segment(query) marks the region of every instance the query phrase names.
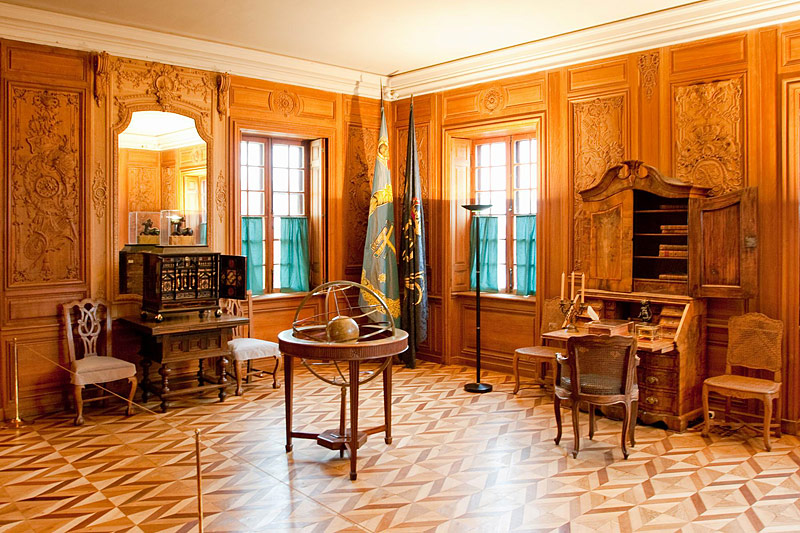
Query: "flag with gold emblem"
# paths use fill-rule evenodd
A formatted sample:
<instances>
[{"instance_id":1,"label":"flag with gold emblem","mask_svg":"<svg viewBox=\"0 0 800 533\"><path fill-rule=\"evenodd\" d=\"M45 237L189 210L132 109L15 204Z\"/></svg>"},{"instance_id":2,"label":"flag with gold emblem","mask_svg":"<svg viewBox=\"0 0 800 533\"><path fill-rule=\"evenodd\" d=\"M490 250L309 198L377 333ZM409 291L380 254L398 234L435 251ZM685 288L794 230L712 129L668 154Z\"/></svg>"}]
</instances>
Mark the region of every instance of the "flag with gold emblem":
<instances>
[{"instance_id":1,"label":"flag with gold emblem","mask_svg":"<svg viewBox=\"0 0 800 533\"><path fill-rule=\"evenodd\" d=\"M383 298L389 309L391 316L385 316L381 307L372 295L362 290L359 296L359 304L365 311L376 310L370 317L375 321L392 320L397 327L400 317L400 307L395 238L393 195L389 165L389 150L387 129L383 107L381 105L381 123L374 171L362 268L361 284L374 291Z\"/></svg>"},{"instance_id":2,"label":"flag with gold emblem","mask_svg":"<svg viewBox=\"0 0 800 533\"><path fill-rule=\"evenodd\" d=\"M408 350L400 356L407 367L414 368L416 363L416 353L419 343L427 338L428 305L425 239L423 207L421 201L421 186L412 103L410 109L405 179L405 188L403 196L403 212L401 220L400 265L400 275L402 291L401 323L404 330L408 331Z\"/></svg>"}]
</instances>

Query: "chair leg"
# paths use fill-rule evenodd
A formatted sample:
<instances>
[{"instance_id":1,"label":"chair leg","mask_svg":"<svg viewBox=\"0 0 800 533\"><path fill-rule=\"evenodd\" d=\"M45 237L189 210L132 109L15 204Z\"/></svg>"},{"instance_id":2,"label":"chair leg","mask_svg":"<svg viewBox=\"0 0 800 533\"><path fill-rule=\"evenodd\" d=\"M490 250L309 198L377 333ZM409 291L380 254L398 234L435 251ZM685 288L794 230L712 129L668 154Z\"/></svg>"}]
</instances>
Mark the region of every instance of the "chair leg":
<instances>
[{"instance_id":1,"label":"chair leg","mask_svg":"<svg viewBox=\"0 0 800 533\"><path fill-rule=\"evenodd\" d=\"M709 393L707 386L703 383L702 392L702 401L704 422L703 429L701 433L702 437L708 437L710 430L709 407L709 401L708 397Z\"/></svg>"},{"instance_id":2,"label":"chair leg","mask_svg":"<svg viewBox=\"0 0 800 533\"><path fill-rule=\"evenodd\" d=\"M554 405L555 417L557 425L557 434L554 440L556 445L559 445L562 435L562 428L561 405L561 401L558 396L554 396Z\"/></svg>"},{"instance_id":3,"label":"chair leg","mask_svg":"<svg viewBox=\"0 0 800 533\"><path fill-rule=\"evenodd\" d=\"M128 399L128 405L126 413L127 416L131 416L133 413L133 403L134 397L138 383L137 377L135 375L127 379L131 385L129 394Z\"/></svg>"},{"instance_id":4,"label":"chair leg","mask_svg":"<svg viewBox=\"0 0 800 533\"><path fill-rule=\"evenodd\" d=\"M726 424L730 424L730 418L731 404L732 400L731 397L726 397L725 400L725 415L724 420Z\"/></svg>"},{"instance_id":5,"label":"chair leg","mask_svg":"<svg viewBox=\"0 0 800 533\"><path fill-rule=\"evenodd\" d=\"M275 366L272 373L273 377L273 389L275 389L279 388L279 384L277 380L278 371L280 363L280 357L275 356Z\"/></svg>"},{"instance_id":6,"label":"chair leg","mask_svg":"<svg viewBox=\"0 0 800 533\"><path fill-rule=\"evenodd\" d=\"M83 411L83 406L82 393L83 385L75 385L73 391L74 389L74 396L76 412L76 417L73 425L80 426L84 424Z\"/></svg>"},{"instance_id":7,"label":"chair leg","mask_svg":"<svg viewBox=\"0 0 800 533\"><path fill-rule=\"evenodd\" d=\"M572 401L572 421L575 441L574 444L573 458L577 458L580 447L579 415L579 403L581 403L574 399Z\"/></svg>"},{"instance_id":8,"label":"chair leg","mask_svg":"<svg viewBox=\"0 0 800 533\"><path fill-rule=\"evenodd\" d=\"M630 422L631 414L631 406L626 402L621 405L623 405L623 424L621 436L621 446L624 459L628 460L627 459L629 455L627 448L627 443L629 435Z\"/></svg>"},{"instance_id":9,"label":"chair leg","mask_svg":"<svg viewBox=\"0 0 800 533\"><path fill-rule=\"evenodd\" d=\"M764 410L763 435L764 443L766 451L771 451L770 436L770 426L772 419L772 413L773 409L772 402L772 398L767 395L763 398Z\"/></svg>"},{"instance_id":10,"label":"chair leg","mask_svg":"<svg viewBox=\"0 0 800 533\"><path fill-rule=\"evenodd\" d=\"M547 373L548 363L545 362L541 362L539 366L540 366L540 388L545 389L546 387L546 379Z\"/></svg>"},{"instance_id":11,"label":"chair leg","mask_svg":"<svg viewBox=\"0 0 800 533\"><path fill-rule=\"evenodd\" d=\"M635 429L638 417L638 401L633 401L631 409L631 420L629 436L631 447L635 447Z\"/></svg>"},{"instance_id":12,"label":"chair leg","mask_svg":"<svg viewBox=\"0 0 800 533\"><path fill-rule=\"evenodd\" d=\"M235 395L240 396L243 394L242 378L243 370L242 366L246 363L242 361L234 360L234 368L236 383L236 388Z\"/></svg>"},{"instance_id":13,"label":"chair leg","mask_svg":"<svg viewBox=\"0 0 800 533\"><path fill-rule=\"evenodd\" d=\"M252 383L251 382L251 374L253 371L252 360L248 360L246 363L246 371L244 377L244 382L248 384Z\"/></svg>"},{"instance_id":14,"label":"chair leg","mask_svg":"<svg viewBox=\"0 0 800 533\"><path fill-rule=\"evenodd\" d=\"M781 438L782 434L782 428L781 430L782 420L782 405L780 396L775 398L776 406L776 423L777 421L776 436L777 438Z\"/></svg>"},{"instance_id":15,"label":"chair leg","mask_svg":"<svg viewBox=\"0 0 800 533\"><path fill-rule=\"evenodd\" d=\"M519 360L519 355L515 353L512 362L513 374L515 378L515 386L512 393L517 394L520 388Z\"/></svg>"},{"instance_id":16,"label":"chair leg","mask_svg":"<svg viewBox=\"0 0 800 533\"><path fill-rule=\"evenodd\" d=\"M590 403L587 403L588 407L589 419L589 439L592 440L596 429L595 414L595 406Z\"/></svg>"}]
</instances>

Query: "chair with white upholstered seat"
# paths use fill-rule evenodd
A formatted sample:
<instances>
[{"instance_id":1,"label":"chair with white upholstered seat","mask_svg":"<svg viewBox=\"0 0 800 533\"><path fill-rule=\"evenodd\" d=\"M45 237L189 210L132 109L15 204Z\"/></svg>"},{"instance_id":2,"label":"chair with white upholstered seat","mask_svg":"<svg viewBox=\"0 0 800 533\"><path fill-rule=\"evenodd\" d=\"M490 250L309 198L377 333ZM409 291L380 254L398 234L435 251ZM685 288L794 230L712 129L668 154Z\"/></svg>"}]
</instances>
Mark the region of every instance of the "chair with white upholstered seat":
<instances>
[{"instance_id":1,"label":"chair with white upholstered seat","mask_svg":"<svg viewBox=\"0 0 800 533\"><path fill-rule=\"evenodd\" d=\"M125 379L131 384L128 400L127 416L133 413L133 399L137 386L136 367L133 363L112 357L111 320L108 305L104 300L85 299L78 301L73 301L63 305L62 309L67 336L70 363L72 372L71 376L76 406L75 426L84 424L83 411L83 388L87 385L97 385ZM109 398L105 395L85 400L87 402ZM81 342L76 344L76 336Z\"/></svg>"},{"instance_id":2,"label":"chair with white upholstered seat","mask_svg":"<svg viewBox=\"0 0 800 533\"><path fill-rule=\"evenodd\" d=\"M232 316L247 316L249 320L248 326L238 326L234 332L235 336L228 344L232 354L235 376L237 385L235 395L243 395L243 382L250 383L251 376L273 375L273 388L278 388L277 374L280 363L281 354L277 343L249 337L253 321L252 291L247 291L247 298L244 302L231 299L221 299L220 304L223 312ZM272 371L261 370L253 368L253 360L261 359L275 357L275 365Z\"/></svg>"}]
</instances>

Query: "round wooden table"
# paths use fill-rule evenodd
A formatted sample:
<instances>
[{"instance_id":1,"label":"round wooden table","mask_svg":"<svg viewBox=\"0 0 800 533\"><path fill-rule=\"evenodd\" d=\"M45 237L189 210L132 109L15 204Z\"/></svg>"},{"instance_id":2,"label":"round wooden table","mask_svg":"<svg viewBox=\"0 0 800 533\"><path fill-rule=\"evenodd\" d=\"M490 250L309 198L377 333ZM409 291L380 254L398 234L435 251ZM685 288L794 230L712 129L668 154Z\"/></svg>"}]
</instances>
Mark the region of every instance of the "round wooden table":
<instances>
[{"instance_id":1,"label":"round wooden table","mask_svg":"<svg viewBox=\"0 0 800 533\"><path fill-rule=\"evenodd\" d=\"M391 444L391 388L392 356L403 352L408 346L408 333L397 328L393 336L360 342L337 343L331 342L319 342L296 338L292 330L285 330L278 334L280 352L284 355L286 427L286 452L292 452L292 438L314 439L320 445L332 450L349 451L350 461L350 480L357 479L357 449L365 443L368 435L384 431L386 444ZM341 362L347 362L349 367L350 417L350 429L344 430L344 403L342 407L342 418L339 430L328 430L321 433L296 432L292 430L293 358ZM384 401L384 424L358 432L358 403L359 373L360 361L382 360L386 362L382 373Z\"/></svg>"}]
</instances>

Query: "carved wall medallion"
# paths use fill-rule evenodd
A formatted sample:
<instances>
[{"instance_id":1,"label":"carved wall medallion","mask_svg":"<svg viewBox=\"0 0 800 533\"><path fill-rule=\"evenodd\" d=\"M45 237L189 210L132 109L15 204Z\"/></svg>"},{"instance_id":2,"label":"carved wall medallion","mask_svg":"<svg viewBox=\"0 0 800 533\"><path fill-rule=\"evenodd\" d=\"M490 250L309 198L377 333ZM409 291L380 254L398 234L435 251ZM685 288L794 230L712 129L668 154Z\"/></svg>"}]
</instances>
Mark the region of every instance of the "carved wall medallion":
<instances>
[{"instance_id":1,"label":"carved wall medallion","mask_svg":"<svg viewBox=\"0 0 800 533\"><path fill-rule=\"evenodd\" d=\"M287 117L297 113L298 105L296 98L293 94L285 90L281 90L273 93L273 110L281 113Z\"/></svg>"},{"instance_id":2,"label":"carved wall medallion","mask_svg":"<svg viewBox=\"0 0 800 533\"><path fill-rule=\"evenodd\" d=\"M587 244L589 239L590 221L583 208L583 203L578 192L590 187L601 178L606 170L624 159L625 121L625 101L623 95L618 95L573 103L573 159L574 181L573 185L574 223L574 270L587 272L591 256Z\"/></svg>"},{"instance_id":3,"label":"carved wall medallion","mask_svg":"<svg viewBox=\"0 0 800 533\"><path fill-rule=\"evenodd\" d=\"M82 269L81 236L82 225L81 206L82 191L81 168L82 155L81 140L81 117L83 106L81 95L75 92L10 86L9 143L10 164L9 177L11 235L9 240L11 284L45 284L57 281L80 281Z\"/></svg>"},{"instance_id":4,"label":"carved wall medallion","mask_svg":"<svg viewBox=\"0 0 800 533\"><path fill-rule=\"evenodd\" d=\"M216 184L215 200L217 212L220 222L224 222L226 214L227 204L227 199L225 181L222 170L220 172Z\"/></svg>"},{"instance_id":5,"label":"carved wall medallion","mask_svg":"<svg viewBox=\"0 0 800 533\"><path fill-rule=\"evenodd\" d=\"M377 147L379 132L378 128L367 128L354 124L349 127L348 132L346 168L347 184L347 203L348 221L347 226L351 231L348 239L347 266L361 265L363 257L363 248L366 236L367 221L369 210L369 201L372 193L371 189L372 175L377 154Z\"/></svg>"},{"instance_id":6,"label":"carved wall medallion","mask_svg":"<svg viewBox=\"0 0 800 533\"><path fill-rule=\"evenodd\" d=\"M487 112L492 113L498 109L503 107L504 101L503 95L501 89L498 87L492 87L483 92L480 98L481 105Z\"/></svg>"},{"instance_id":7,"label":"carved wall medallion","mask_svg":"<svg viewBox=\"0 0 800 533\"><path fill-rule=\"evenodd\" d=\"M94 80L94 95L97 105L100 106L107 95L109 87L109 79L110 57L107 52L93 53L93 64L95 73Z\"/></svg>"},{"instance_id":8,"label":"carved wall medallion","mask_svg":"<svg viewBox=\"0 0 800 533\"><path fill-rule=\"evenodd\" d=\"M741 78L727 80L677 87L675 91L675 159L676 177L692 184L711 188L710 195L718 195L743 188L743 173L744 165L742 144L743 128L743 83Z\"/></svg>"},{"instance_id":9,"label":"carved wall medallion","mask_svg":"<svg viewBox=\"0 0 800 533\"><path fill-rule=\"evenodd\" d=\"M92 197L96 216L99 222L105 217L108 198L108 188L106 183L105 176L101 163L98 161L93 178L92 185Z\"/></svg>"},{"instance_id":10,"label":"carved wall medallion","mask_svg":"<svg viewBox=\"0 0 800 533\"><path fill-rule=\"evenodd\" d=\"M227 73L223 73L218 75L217 76L217 110L220 116L223 117L227 115L229 107L229 93L231 82L231 76Z\"/></svg>"},{"instance_id":11,"label":"carved wall medallion","mask_svg":"<svg viewBox=\"0 0 800 533\"><path fill-rule=\"evenodd\" d=\"M641 54L638 59L638 64L641 80L641 86L648 101L652 99L654 90L657 84L660 55L656 52Z\"/></svg>"}]
</instances>

